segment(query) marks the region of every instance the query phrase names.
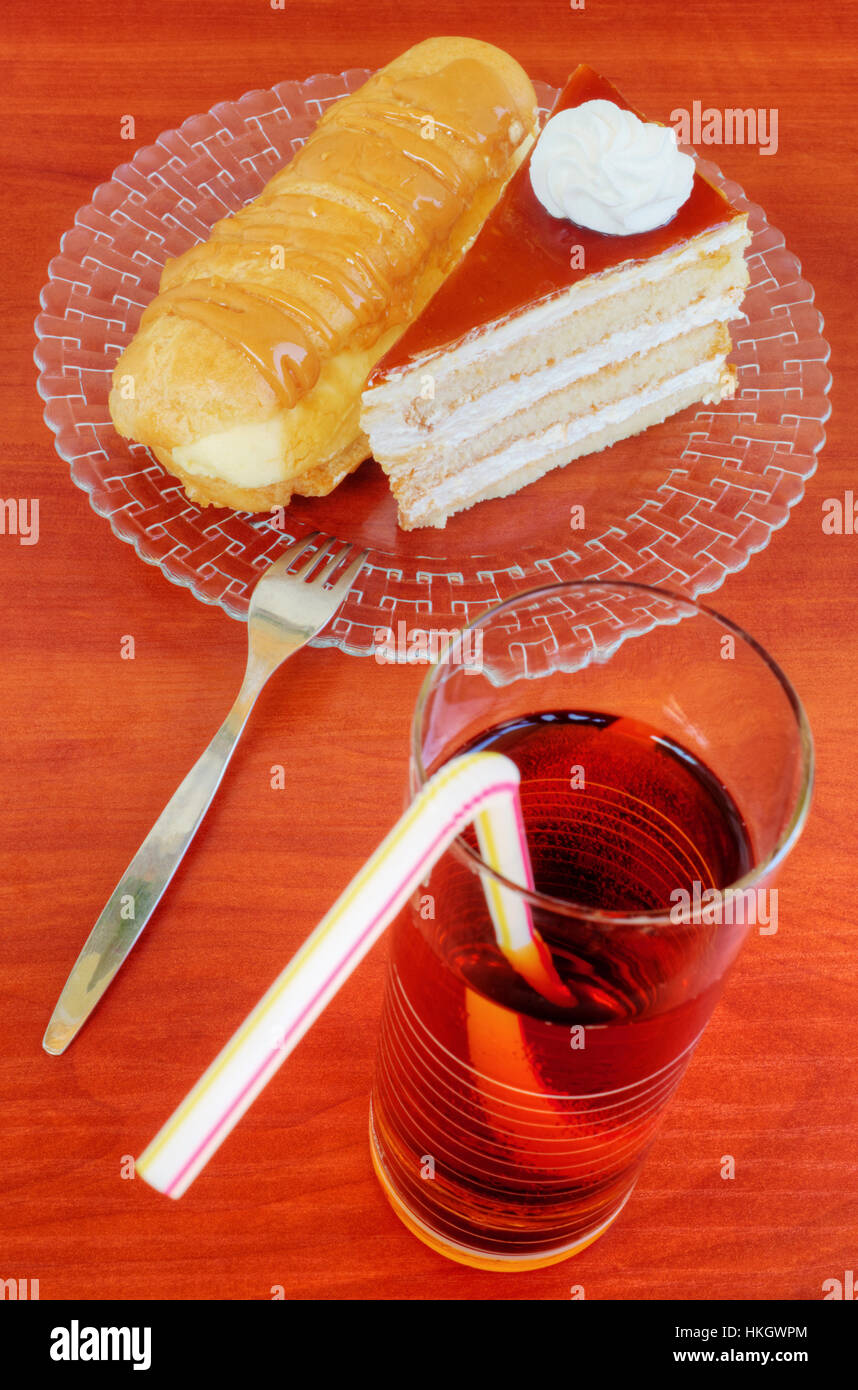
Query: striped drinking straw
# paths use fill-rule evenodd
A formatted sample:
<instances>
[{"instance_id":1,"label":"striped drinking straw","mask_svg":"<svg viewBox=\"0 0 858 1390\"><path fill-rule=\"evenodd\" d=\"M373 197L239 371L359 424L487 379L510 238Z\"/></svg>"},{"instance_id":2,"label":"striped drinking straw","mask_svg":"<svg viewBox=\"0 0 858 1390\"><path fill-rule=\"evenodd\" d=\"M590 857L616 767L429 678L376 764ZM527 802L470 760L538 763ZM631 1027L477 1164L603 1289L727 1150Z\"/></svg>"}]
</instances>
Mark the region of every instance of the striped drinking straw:
<instances>
[{"instance_id":1,"label":"striped drinking straw","mask_svg":"<svg viewBox=\"0 0 858 1390\"><path fill-rule=\"evenodd\" d=\"M138 1160L136 1170L152 1187L176 1199L181 1196L441 855L468 823L474 823L484 861L512 882L534 888L518 795L519 771L513 762L499 753L478 752L464 755L445 765L429 780L401 818ZM571 997L556 972L549 952L533 925L526 899L485 873L482 878L498 946L514 969L538 992L554 1002L568 1004Z\"/></svg>"}]
</instances>

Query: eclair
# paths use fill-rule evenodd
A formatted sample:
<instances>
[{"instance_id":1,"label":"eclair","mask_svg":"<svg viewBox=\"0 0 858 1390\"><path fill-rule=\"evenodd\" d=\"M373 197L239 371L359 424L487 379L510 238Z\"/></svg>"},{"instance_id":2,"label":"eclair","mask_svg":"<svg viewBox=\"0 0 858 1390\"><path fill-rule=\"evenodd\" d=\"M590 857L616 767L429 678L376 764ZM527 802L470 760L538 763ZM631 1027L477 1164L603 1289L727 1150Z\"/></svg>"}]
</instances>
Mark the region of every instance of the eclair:
<instances>
[{"instance_id":1,"label":"eclair","mask_svg":"<svg viewBox=\"0 0 858 1390\"><path fill-rule=\"evenodd\" d=\"M292 495L326 495L367 457L371 449L360 425L360 396L369 372L428 303L475 237L534 139L538 112L532 84L516 60L492 45L466 38L435 38L416 45L328 109L304 145L250 204L214 225L209 239L164 265L160 288L115 368L109 408L119 434L148 446L195 502L258 512L288 503Z\"/></svg>"}]
</instances>

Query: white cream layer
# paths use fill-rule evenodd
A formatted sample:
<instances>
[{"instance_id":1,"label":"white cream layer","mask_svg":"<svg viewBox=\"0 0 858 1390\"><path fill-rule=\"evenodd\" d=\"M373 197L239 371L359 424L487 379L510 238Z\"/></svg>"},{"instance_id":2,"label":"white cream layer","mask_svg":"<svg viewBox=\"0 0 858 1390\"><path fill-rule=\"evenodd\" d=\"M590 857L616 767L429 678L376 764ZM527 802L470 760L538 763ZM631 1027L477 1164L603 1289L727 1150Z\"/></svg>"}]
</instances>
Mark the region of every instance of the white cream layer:
<instances>
[{"instance_id":1,"label":"white cream layer","mask_svg":"<svg viewBox=\"0 0 858 1390\"><path fill-rule=\"evenodd\" d=\"M621 330L553 365L504 383L458 405L448 406L443 393L436 390L436 411L429 416L432 431L405 423L400 409L367 413L367 422L372 441L386 460L394 461L396 456L426 445L432 448L455 448L480 434L491 423L510 417L547 396L607 367L621 363L636 355L648 352L685 333L716 322L726 322L738 315L743 291L738 290L732 294L698 301L667 321Z\"/></svg>"},{"instance_id":2,"label":"white cream layer","mask_svg":"<svg viewBox=\"0 0 858 1390\"><path fill-rule=\"evenodd\" d=\"M703 394L702 402L721 399L723 359L719 357L698 365L661 382L658 386L613 403L590 415L552 426L549 430L517 440L502 451L480 460L469 467L445 478L427 481L428 494L418 503L408 505L409 520L419 522L420 518L432 513L449 509L532 463L556 453L560 455L586 437L625 420L649 406L687 389L711 384L712 394Z\"/></svg>"}]
</instances>

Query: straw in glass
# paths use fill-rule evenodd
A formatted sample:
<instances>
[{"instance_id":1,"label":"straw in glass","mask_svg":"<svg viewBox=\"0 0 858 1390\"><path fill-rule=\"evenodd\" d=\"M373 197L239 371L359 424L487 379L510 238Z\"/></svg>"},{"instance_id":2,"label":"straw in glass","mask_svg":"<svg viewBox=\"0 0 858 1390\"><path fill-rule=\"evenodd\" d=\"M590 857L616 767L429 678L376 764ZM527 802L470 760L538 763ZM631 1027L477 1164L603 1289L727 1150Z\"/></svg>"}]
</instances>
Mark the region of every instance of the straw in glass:
<instances>
[{"instance_id":1,"label":"straw in glass","mask_svg":"<svg viewBox=\"0 0 858 1390\"><path fill-rule=\"evenodd\" d=\"M532 890L533 880L518 798L519 774L514 762L499 753L477 752L452 760L433 776L136 1163L137 1172L153 1187L176 1199L181 1196L451 842L469 822L474 822L485 863L510 882ZM533 925L526 897L485 873L482 880L499 947L515 970L538 992L555 1003L571 1003L571 997L556 972L548 950Z\"/></svg>"}]
</instances>

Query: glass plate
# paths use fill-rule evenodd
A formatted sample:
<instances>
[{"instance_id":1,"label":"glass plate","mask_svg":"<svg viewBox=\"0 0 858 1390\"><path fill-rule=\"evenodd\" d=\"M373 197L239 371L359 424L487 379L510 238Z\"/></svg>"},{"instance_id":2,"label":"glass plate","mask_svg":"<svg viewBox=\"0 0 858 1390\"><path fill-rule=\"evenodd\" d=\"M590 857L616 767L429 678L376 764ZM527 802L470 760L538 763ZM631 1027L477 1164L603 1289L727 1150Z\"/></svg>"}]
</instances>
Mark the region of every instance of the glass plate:
<instances>
[{"instance_id":1,"label":"glass plate","mask_svg":"<svg viewBox=\"0 0 858 1390\"><path fill-rule=\"evenodd\" d=\"M113 366L157 289L163 263L207 235L214 221L251 200L308 135L325 107L364 82L369 71L354 69L254 92L193 117L121 166L79 212L50 268L36 324L40 392L58 451L96 512L149 563L202 599L243 620L257 575L293 540L314 531L371 547L367 566L334 623L313 641L354 654L372 653L375 629L405 620L409 627L456 628L514 592L551 581L609 577L683 589L692 596L713 590L767 544L801 497L823 440L830 378L821 318L797 260L761 210L707 161L699 168L751 215L750 282L742 317L731 325L740 385L735 399L715 407L693 407L639 436L558 469L512 497L489 501L451 519L443 531L400 532L385 477L370 460L326 498L296 498L286 510L286 531L274 530L271 516L197 507L144 447L127 442L115 433L106 407ZM537 83L542 112L551 108L556 90ZM584 506L585 529L572 529L572 506Z\"/></svg>"}]
</instances>

